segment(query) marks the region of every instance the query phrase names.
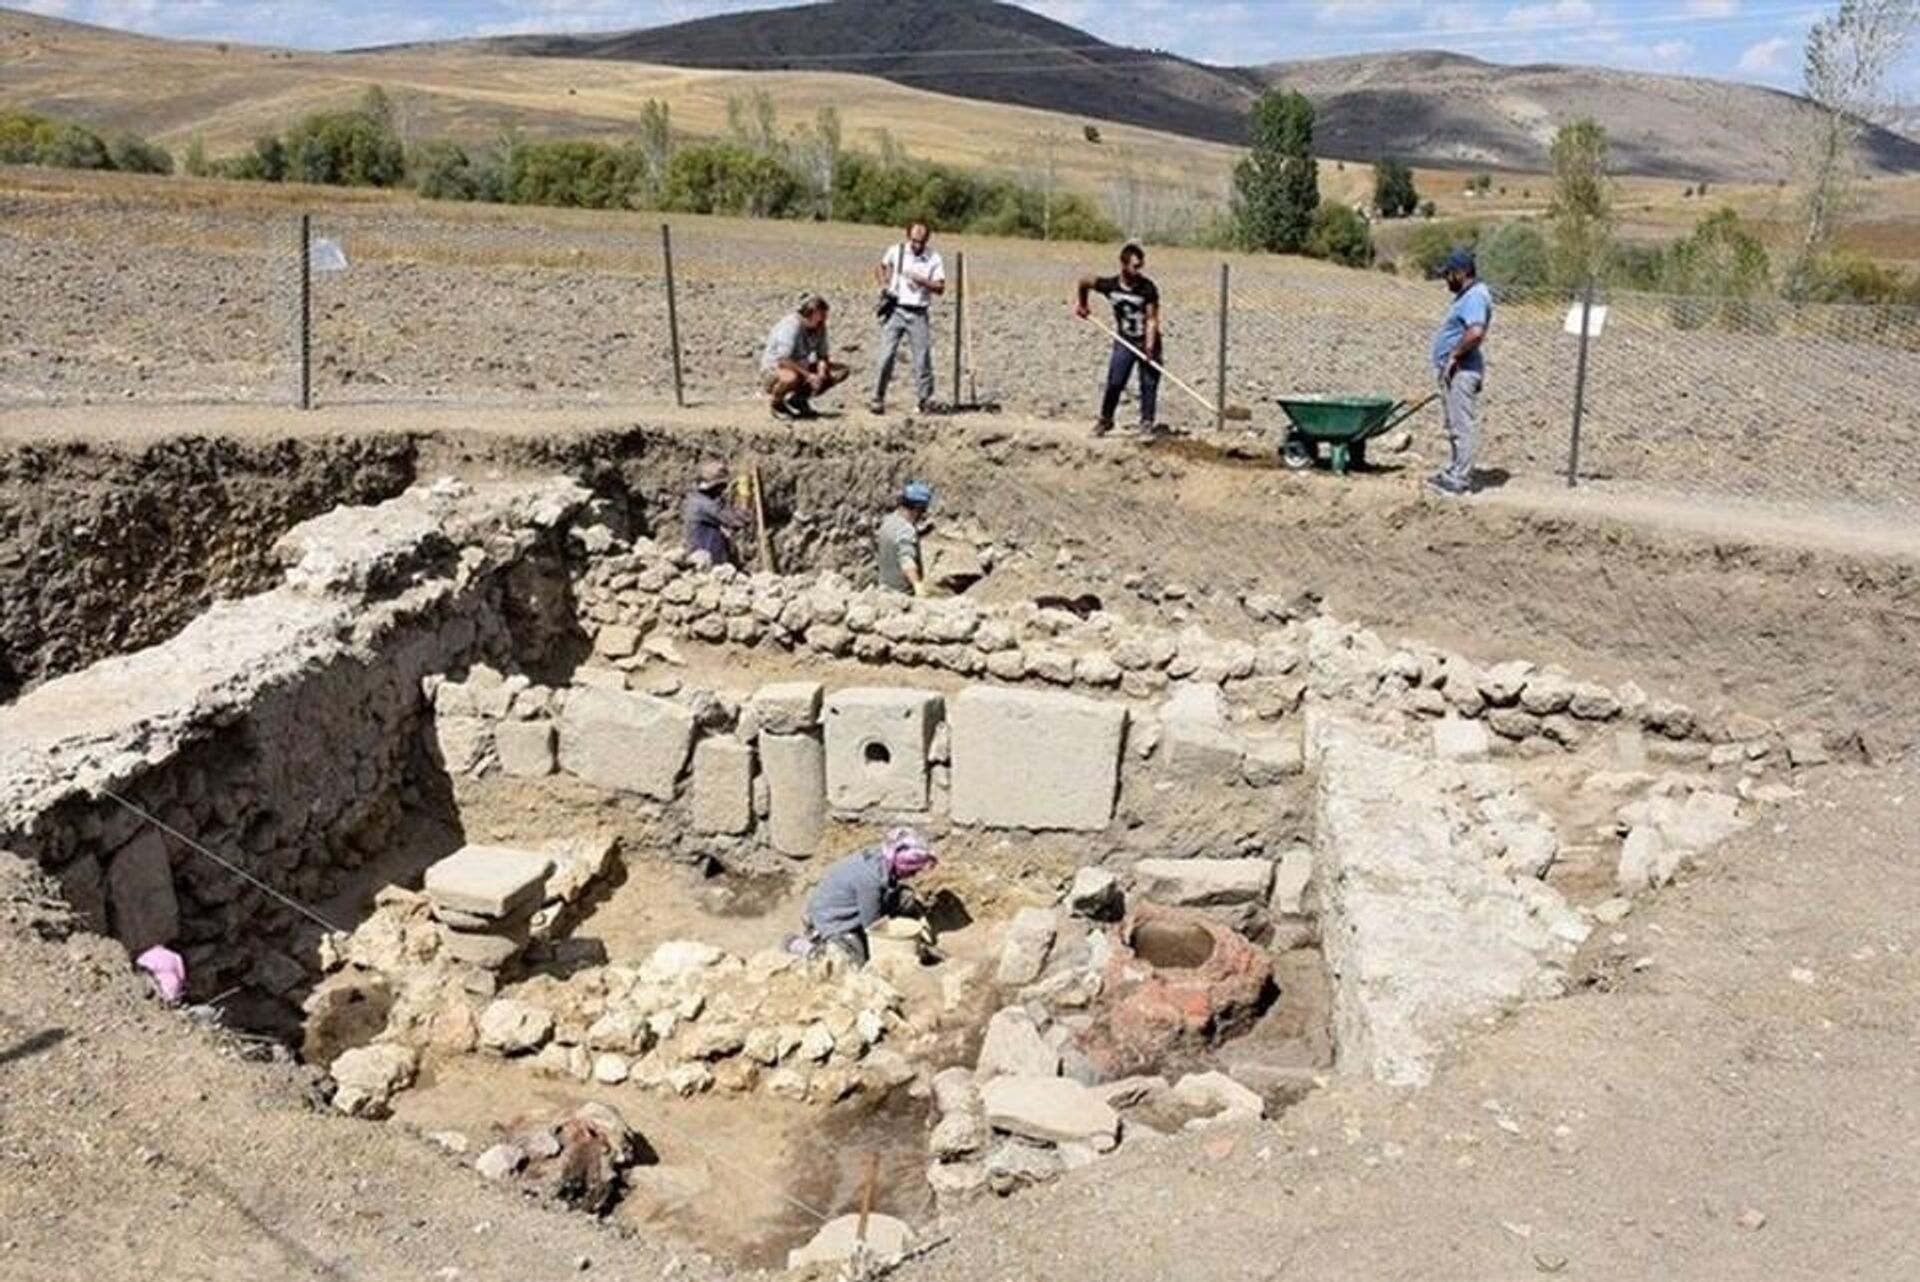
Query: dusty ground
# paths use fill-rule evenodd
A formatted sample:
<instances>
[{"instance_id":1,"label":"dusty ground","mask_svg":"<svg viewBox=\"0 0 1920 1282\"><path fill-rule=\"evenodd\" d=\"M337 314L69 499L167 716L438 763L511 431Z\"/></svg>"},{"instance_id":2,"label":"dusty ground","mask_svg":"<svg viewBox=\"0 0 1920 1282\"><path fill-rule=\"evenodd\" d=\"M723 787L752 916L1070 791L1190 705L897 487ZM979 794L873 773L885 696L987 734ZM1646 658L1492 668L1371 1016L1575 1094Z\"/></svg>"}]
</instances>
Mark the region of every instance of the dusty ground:
<instances>
[{"instance_id":1,"label":"dusty ground","mask_svg":"<svg viewBox=\"0 0 1920 1282\"><path fill-rule=\"evenodd\" d=\"M649 219L552 211L464 210L326 199L315 211L315 234L342 244L352 266L316 277L313 292L314 394L324 402L560 407L667 400L674 388L658 227ZM1798 504L1857 503L1910 517L1920 488L1920 313L1910 309L1760 307L1749 332L1730 332L1661 297L1619 295L1590 357L1581 453L1583 474L1691 495L1744 496ZM76 190L0 187L0 403L291 401L297 386L292 214L285 206L239 206L161 185L129 199ZM1442 286L1296 259L1230 256L1227 397L1270 433L1284 424L1274 398L1297 392L1412 397L1428 390L1427 342L1447 303ZM889 235L869 228L676 218L674 246L686 394L697 403L749 409L758 349L768 327L805 290L822 290L836 306L832 340L863 377L836 401L857 413L873 357L871 270ZM1111 269L1111 248L938 236L942 250L968 256L970 315L964 396L1081 428L1095 411L1107 340L1066 306L1077 276ZM1579 343L1563 331L1568 299L1503 295L1489 350L1484 459L1504 476L1546 480L1568 462ZM1220 254L1154 249L1148 270L1161 283L1170 369L1211 398L1215 392ZM1213 414L1168 383L1158 416L1177 427L1209 427ZM955 394L951 307L935 321L940 396ZM1439 410L1428 407L1413 423L1437 434Z\"/></svg>"},{"instance_id":2,"label":"dusty ground","mask_svg":"<svg viewBox=\"0 0 1920 1282\"><path fill-rule=\"evenodd\" d=\"M1512 1018L1458 1055L1429 1090L1408 1096L1340 1080L1274 1124L1169 1140L968 1218L906 1275L956 1281L1050 1276L1367 1279L1452 1277L1905 1278L1920 1265L1908 1210L1920 1196L1914 991L1920 987L1920 872L1906 854L1920 838L1920 765L1911 760L1878 772L1832 771L1776 825L1735 839L1690 878L1590 944L1583 992ZM647 1241L514 1201L405 1131L311 1114L292 1070L242 1061L181 1020L152 1008L96 952L34 939L16 906L0 940L0 1132L6 1136L4 1256L11 1276L50 1280L256 1277L532 1279L572 1276L579 1255L610 1276L702 1276Z\"/></svg>"}]
</instances>

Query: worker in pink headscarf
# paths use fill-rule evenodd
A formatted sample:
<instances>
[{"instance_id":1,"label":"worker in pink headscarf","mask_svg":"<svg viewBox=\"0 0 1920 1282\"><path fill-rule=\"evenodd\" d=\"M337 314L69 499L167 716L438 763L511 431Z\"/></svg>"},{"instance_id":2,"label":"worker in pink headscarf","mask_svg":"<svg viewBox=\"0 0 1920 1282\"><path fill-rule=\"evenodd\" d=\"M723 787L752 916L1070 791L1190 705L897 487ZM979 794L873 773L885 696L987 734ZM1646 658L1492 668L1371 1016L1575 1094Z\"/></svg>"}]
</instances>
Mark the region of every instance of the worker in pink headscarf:
<instances>
[{"instance_id":1,"label":"worker in pink headscarf","mask_svg":"<svg viewBox=\"0 0 1920 1282\"><path fill-rule=\"evenodd\" d=\"M864 965L868 958L867 928L884 916L892 915L901 908L906 882L939 862L923 835L911 828L894 828L877 844L846 857L829 868L807 901L805 941L815 948L828 943L841 949L856 965Z\"/></svg>"}]
</instances>

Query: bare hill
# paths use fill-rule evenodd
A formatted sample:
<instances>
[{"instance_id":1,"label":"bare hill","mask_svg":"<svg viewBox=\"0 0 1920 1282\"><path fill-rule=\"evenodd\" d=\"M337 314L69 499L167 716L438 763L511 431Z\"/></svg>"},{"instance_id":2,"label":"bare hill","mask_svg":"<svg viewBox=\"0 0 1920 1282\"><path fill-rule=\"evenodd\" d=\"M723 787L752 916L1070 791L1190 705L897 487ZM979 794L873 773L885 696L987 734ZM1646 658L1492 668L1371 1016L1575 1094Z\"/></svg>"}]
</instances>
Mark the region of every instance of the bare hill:
<instances>
[{"instance_id":1,"label":"bare hill","mask_svg":"<svg viewBox=\"0 0 1920 1282\"><path fill-rule=\"evenodd\" d=\"M1318 140L1329 155L1406 156L1434 164L1482 165L1523 170L1543 170L1554 129L1569 119L1590 115L1607 126L1619 166L1630 173L1752 181L1788 174L1795 131L1809 108L1805 99L1756 86L1704 79L1565 65L1502 66L1452 54L1428 51L1337 58L1277 64L1258 70L1263 81L1304 92L1319 109ZM1920 143L1884 130L1871 130L1863 141L1863 160L1878 170L1901 173L1920 169Z\"/></svg>"},{"instance_id":2,"label":"bare hill","mask_svg":"<svg viewBox=\"0 0 1920 1282\"><path fill-rule=\"evenodd\" d=\"M1238 143L1244 138L1244 116L1261 84L1249 73L1206 66L1168 54L1107 44L1079 29L998 0L834 0L828 3L728 14L659 27L601 34L507 36L478 42L489 50L525 55L626 60L681 66L751 70L828 70L877 76L921 89L1120 122L1216 141Z\"/></svg>"},{"instance_id":3,"label":"bare hill","mask_svg":"<svg viewBox=\"0 0 1920 1282\"><path fill-rule=\"evenodd\" d=\"M1305 92L1320 111L1319 149L1327 155L1365 161L1391 154L1427 164L1541 171L1553 130L1568 119L1589 114L1609 127L1623 171L1641 174L1732 181L1765 181L1784 176L1803 99L1760 87L1698 78L1559 65L1509 67L1433 51L1318 59L1252 68L1212 67L1158 51L1112 45L1065 24L998 0L832 0L821 4L730 14L648 29L588 35L527 35L478 42L487 49L511 54L639 61L680 66L854 71L959 96L1031 106L1219 141L1241 142L1247 106L1263 87L1278 84ZM1863 141L1863 160L1882 173L1920 171L1920 142L1876 129Z\"/></svg>"}]
</instances>

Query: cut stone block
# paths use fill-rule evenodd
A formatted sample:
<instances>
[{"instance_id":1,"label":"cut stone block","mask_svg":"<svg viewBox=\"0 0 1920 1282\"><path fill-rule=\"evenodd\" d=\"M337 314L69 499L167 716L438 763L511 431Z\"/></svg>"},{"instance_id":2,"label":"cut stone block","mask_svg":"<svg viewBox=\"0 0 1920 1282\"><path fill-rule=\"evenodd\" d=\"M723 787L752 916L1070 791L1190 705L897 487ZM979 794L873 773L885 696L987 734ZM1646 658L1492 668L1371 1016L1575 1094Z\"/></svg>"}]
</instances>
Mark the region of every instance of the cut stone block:
<instances>
[{"instance_id":1,"label":"cut stone block","mask_svg":"<svg viewBox=\"0 0 1920 1282\"><path fill-rule=\"evenodd\" d=\"M1039 830L1101 830L1111 821L1116 798L1127 711L1123 705L1071 695L977 686L959 693L952 708L952 817L956 822L988 827Z\"/></svg>"},{"instance_id":2,"label":"cut stone block","mask_svg":"<svg viewBox=\"0 0 1920 1282\"><path fill-rule=\"evenodd\" d=\"M674 800L678 781L688 765L694 734L693 713L678 704L630 692L593 688L576 688L569 697L559 727L559 763L567 772L604 789L633 792L661 802Z\"/></svg>"},{"instance_id":3,"label":"cut stone block","mask_svg":"<svg viewBox=\"0 0 1920 1282\"><path fill-rule=\"evenodd\" d=\"M445 955L456 962L489 970L500 970L516 957L529 941L523 925L520 930L501 932L492 931L480 932L448 928L442 931L442 944Z\"/></svg>"},{"instance_id":4,"label":"cut stone block","mask_svg":"<svg viewBox=\"0 0 1920 1282\"><path fill-rule=\"evenodd\" d=\"M494 919L506 918L525 905L539 901L552 863L546 856L528 851L485 845L468 845L431 865L425 873L424 888L433 905Z\"/></svg>"},{"instance_id":5,"label":"cut stone block","mask_svg":"<svg viewBox=\"0 0 1920 1282\"><path fill-rule=\"evenodd\" d=\"M981 1092L987 1120L995 1130L1047 1143L1086 1142L1097 1148L1111 1148L1118 1142L1119 1116L1096 1092L1071 1079L1055 1077L998 1077L986 1082Z\"/></svg>"},{"instance_id":6,"label":"cut stone block","mask_svg":"<svg viewBox=\"0 0 1920 1282\"><path fill-rule=\"evenodd\" d=\"M551 775L556 768L555 733L552 722L542 720L508 721L499 723L494 729L494 749L501 768L507 775L519 777L545 777Z\"/></svg>"},{"instance_id":7,"label":"cut stone block","mask_svg":"<svg viewBox=\"0 0 1920 1282\"><path fill-rule=\"evenodd\" d=\"M179 910L165 841L159 832L147 827L113 855L107 867L106 886L113 933L135 957L152 946L169 943L179 933Z\"/></svg>"},{"instance_id":8,"label":"cut stone block","mask_svg":"<svg viewBox=\"0 0 1920 1282\"><path fill-rule=\"evenodd\" d=\"M1195 859L1151 859L1138 861L1134 869L1136 893L1143 898L1168 906L1191 907L1219 906L1263 902L1268 898L1273 881L1273 865L1264 859Z\"/></svg>"},{"instance_id":9,"label":"cut stone block","mask_svg":"<svg viewBox=\"0 0 1920 1282\"><path fill-rule=\"evenodd\" d=\"M734 835L746 833L752 825L752 747L731 739L713 737L701 740L694 751L691 808L692 827L697 832Z\"/></svg>"},{"instance_id":10,"label":"cut stone block","mask_svg":"<svg viewBox=\"0 0 1920 1282\"><path fill-rule=\"evenodd\" d=\"M788 856L806 857L816 853L826 819L825 750L820 740L810 735L761 735L758 740L762 773L768 784L768 836L775 849Z\"/></svg>"},{"instance_id":11,"label":"cut stone block","mask_svg":"<svg viewBox=\"0 0 1920 1282\"><path fill-rule=\"evenodd\" d=\"M800 734L813 730L819 725L824 687L819 682L803 681L766 684L756 690L748 701L747 713L761 732L777 734Z\"/></svg>"},{"instance_id":12,"label":"cut stone block","mask_svg":"<svg viewBox=\"0 0 1920 1282\"><path fill-rule=\"evenodd\" d=\"M933 730L942 715L943 699L935 692L896 688L854 688L837 691L827 698L824 716L827 800L832 807L843 810L925 811L928 803L928 759Z\"/></svg>"}]
</instances>

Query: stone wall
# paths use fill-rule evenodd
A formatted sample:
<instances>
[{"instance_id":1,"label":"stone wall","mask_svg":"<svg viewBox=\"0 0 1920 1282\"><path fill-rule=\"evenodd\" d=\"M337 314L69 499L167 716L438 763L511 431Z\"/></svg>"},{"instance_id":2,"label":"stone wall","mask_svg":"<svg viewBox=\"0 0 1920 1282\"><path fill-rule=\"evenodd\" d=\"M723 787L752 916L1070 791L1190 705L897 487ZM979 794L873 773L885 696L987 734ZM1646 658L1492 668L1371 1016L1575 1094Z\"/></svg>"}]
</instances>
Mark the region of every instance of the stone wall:
<instances>
[{"instance_id":1,"label":"stone wall","mask_svg":"<svg viewBox=\"0 0 1920 1282\"><path fill-rule=\"evenodd\" d=\"M487 658L513 664L517 638L538 638L547 649L571 627L562 562L566 524L588 496L568 481L470 486L447 482L417 488L377 507L340 509L293 529L276 548L283 580L268 592L216 605L170 641L44 684L0 711L0 843L51 868L86 921L119 937L132 952L167 942L186 954L194 992L204 995L242 982L282 995L304 986L314 965L319 925L247 882L250 877L308 906L323 903L361 863L399 841L402 815L435 807L432 772L419 755L422 677ZM188 838L237 866L236 874L181 841ZM159 822L150 822L108 795L116 795Z\"/></svg>"}]
</instances>

